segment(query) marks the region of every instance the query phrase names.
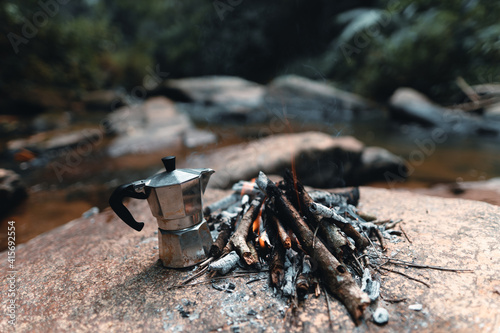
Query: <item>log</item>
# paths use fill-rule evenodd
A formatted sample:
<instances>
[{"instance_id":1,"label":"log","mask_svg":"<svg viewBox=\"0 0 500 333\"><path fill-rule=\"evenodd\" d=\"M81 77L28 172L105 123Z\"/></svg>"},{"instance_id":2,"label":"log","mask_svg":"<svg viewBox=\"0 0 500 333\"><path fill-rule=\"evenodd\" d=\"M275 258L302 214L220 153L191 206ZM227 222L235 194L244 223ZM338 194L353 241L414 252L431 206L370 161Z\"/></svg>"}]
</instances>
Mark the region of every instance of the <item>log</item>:
<instances>
[{"instance_id":1,"label":"log","mask_svg":"<svg viewBox=\"0 0 500 333\"><path fill-rule=\"evenodd\" d=\"M322 242L318 240L314 241L314 235L295 208L272 181L262 172L260 172L257 183L261 190L274 200L275 208L280 215L284 217L297 236L302 246L318 265L323 281L328 291L337 297L345 306L356 325L360 324L363 314L364 309L369 305L370 301L366 293L362 292L346 268L330 252Z\"/></svg>"}]
</instances>

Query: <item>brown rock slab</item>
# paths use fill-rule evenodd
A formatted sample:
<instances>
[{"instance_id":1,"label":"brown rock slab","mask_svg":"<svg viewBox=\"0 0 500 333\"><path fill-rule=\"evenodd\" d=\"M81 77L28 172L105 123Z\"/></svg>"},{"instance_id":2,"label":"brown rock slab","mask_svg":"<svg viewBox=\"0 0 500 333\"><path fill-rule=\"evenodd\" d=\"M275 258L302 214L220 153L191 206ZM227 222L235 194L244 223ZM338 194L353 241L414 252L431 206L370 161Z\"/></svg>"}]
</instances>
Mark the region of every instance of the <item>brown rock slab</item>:
<instances>
[{"instance_id":1,"label":"brown rock slab","mask_svg":"<svg viewBox=\"0 0 500 333\"><path fill-rule=\"evenodd\" d=\"M174 103L164 97L154 97L149 99L144 103L140 105L124 107L114 112L109 116L110 126L113 132L120 134L109 144L108 151L111 157L116 157L129 154L136 154L147 153L164 149L173 149L185 146L192 147L201 146L210 144L216 141L215 135L210 132L197 130L187 115L179 112Z\"/></svg>"},{"instance_id":2,"label":"brown rock slab","mask_svg":"<svg viewBox=\"0 0 500 333\"><path fill-rule=\"evenodd\" d=\"M306 184L319 187L329 187L341 185L345 176L359 161L364 145L353 137L335 137L319 132L305 132L291 135L285 134L276 135L242 144L221 148L209 154L199 155L194 155L188 158L186 165L193 167L209 167L217 171L210 180L209 186L219 188L227 188L236 182L243 179L250 179L256 177L261 170L267 174L280 173L286 168L291 168L293 162L299 177Z\"/></svg>"},{"instance_id":3,"label":"brown rock slab","mask_svg":"<svg viewBox=\"0 0 500 333\"><path fill-rule=\"evenodd\" d=\"M17 247L14 268L8 268L8 252L0 253L0 292L4 301L10 300L7 295L11 280L9 271L15 270L16 332L145 331L196 332L200 331L245 332L261 331L270 332L324 332L330 330L325 296L310 296L293 316L284 300L275 296L268 286L267 273L251 274L214 281L218 287L231 282L236 285L232 293L217 290L209 283L176 289L169 289L193 273L193 269L179 270L164 269L158 261L156 225L145 201L134 200L128 206L138 220L147 221L144 230L139 233L129 228L109 210L92 217L77 219ZM412 243L400 237L397 243L388 242L386 255L420 264L473 269L474 273L458 273L424 269L384 266L405 273L429 284L430 288L392 272L381 276L381 298L377 305L389 310L390 320L385 326L377 326L370 321L370 312L375 310L375 305L366 311L366 320L356 332L398 332L407 331L440 332L496 332L500 326L500 228L500 208L481 202L423 196L411 193L361 187L361 208L381 219L402 218L404 229ZM332 298L333 330L351 333L355 328L342 305ZM210 203L226 195L227 191L208 189L206 202ZM0 321L0 331L5 332L12 330L5 306ZM409 310L409 305L422 304L422 311ZM398 303L390 303L396 299L406 299Z\"/></svg>"},{"instance_id":4,"label":"brown rock slab","mask_svg":"<svg viewBox=\"0 0 500 333\"><path fill-rule=\"evenodd\" d=\"M294 167L298 176L304 184L323 188L364 184L369 181L385 179L384 173L388 171L397 172L405 168L404 161L382 148L372 147L365 148L364 144L353 137L333 137L327 134L319 132L302 132L304 133L274 135L246 143L220 148L210 153L192 155L187 158L186 164L190 167L209 167L217 171L210 180L209 186L219 188L228 188L238 180L255 178L260 171L270 174L281 174L285 169Z\"/></svg>"}]
</instances>

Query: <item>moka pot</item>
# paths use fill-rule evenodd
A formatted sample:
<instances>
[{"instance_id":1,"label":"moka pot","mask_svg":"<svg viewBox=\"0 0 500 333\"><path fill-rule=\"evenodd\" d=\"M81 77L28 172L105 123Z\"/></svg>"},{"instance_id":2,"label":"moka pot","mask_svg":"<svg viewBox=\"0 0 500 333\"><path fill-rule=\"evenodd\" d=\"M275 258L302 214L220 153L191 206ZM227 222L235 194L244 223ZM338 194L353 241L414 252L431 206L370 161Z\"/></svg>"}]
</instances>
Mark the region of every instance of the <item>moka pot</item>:
<instances>
[{"instance_id":1,"label":"moka pot","mask_svg":"<svg viewBox=\"0 0 500 333\"><path fill-rule=\"evenodd\" d=\"M175 169L175 156L169 156L162 159L166 171L154 175L146 179L122 185L115 189L109 200L109 204L113 210L127 225L138 231L142 230L144 223L136 221L129 211L123 204L123 199L127 197L147 200L153 216L157 219L158 226L159 256L164 266L174 268L180 268L192 266L207 258L212 242L212 238L207 224L203 216L202 196L207 186L210 177L215 171L211 169Z\"/></svg>"}]
</instances>

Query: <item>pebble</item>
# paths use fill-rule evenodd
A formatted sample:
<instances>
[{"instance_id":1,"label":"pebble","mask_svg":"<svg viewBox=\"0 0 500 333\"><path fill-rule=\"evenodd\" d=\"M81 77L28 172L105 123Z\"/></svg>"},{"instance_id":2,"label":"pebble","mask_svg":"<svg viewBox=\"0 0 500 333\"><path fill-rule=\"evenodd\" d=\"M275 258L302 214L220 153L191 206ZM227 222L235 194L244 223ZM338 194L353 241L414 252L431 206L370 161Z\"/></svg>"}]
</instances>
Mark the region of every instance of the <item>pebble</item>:
<instances>
[{"instance_id":1,"label":"pebble","mask_svg":"<svg viewBox=\"0 0 500 333\"><path fill-rule=\"evenodd\" d=\"M386 324L389 320L389 314L387 310L379 307L376 310L373 314L372 316L375 323L381 325Z\"/></svg>"},{"instance_id":2,"label":"pebble","mask_svg":"<svg viewBox=\"0 0 500 333\"><path fill-rule=\"evenodd\" d=\"M416 303L416 304L409 305L409 307L407 307L411 310L417 311L421 311L423 307L422 304L420 304Z\"/></svg>"}]
</instances>

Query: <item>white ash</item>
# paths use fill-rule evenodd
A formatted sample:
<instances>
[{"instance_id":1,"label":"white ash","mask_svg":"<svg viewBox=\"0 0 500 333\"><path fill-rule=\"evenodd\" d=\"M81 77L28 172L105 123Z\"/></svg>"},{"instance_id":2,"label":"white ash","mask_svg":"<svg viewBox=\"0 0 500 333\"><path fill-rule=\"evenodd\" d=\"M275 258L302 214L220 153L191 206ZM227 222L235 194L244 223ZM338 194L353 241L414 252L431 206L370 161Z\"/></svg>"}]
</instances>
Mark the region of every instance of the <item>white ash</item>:
<instances>
[{"instance_id":1,"label":"white ash","mask_svg":"<svg viewBox=\"0 0 500 333\"><path fill-rule=\"evenodd\" d=\"M232 186L232 190L238 194L244 192L244 194L250 194L252 195L263 194L259 187L255 182L251 182L245 181L240 180L240 181L236 183ZM247 192L251 191L250 192L250 193ZM242 190L245 189L244 191Z\"/></svg>"},{"instance_id":2,"label":"white ash","mask_svg":"<svg viewBox=\"0 0 500 333\"><path fill-rule=\"evenodd\" d=\"M236 251L231 251L229 254L213 262L209 265L209 269L213 271L216 271L223 275L227 274L230 271L236 267L240 258Z\"/></svg>"},{"instance_id":3,"label":"white ash","mask_svg":"<svg viewBox=\"0 0 500 333\"><path fill-rule=\"evenodd\" d=\"M330 207L333 206L342 206L347 204L347 199L344 197L340 195L333 193L332 193L325 191L316 190L308 192L313 201L323 204Z\"/></svg>"},{"instance_id":4,"label":"white ash","mask_svg":"<svg viewBox=\"0 0 500 333\"><path fill-rule=\"evenodd\" d=\"M293 295L295 291L295 282L297 274L298 268L298 254L292 249L287 249L286 252L285 264L284 265L285 271L284 280L284 284L282 288L283 294L288 297Z\"/></svg>"},{"instance_id":5,"label":"white ash","mask_svg":"<svg viewBox=\"0 0 500 333\"><path fill-rule=\"evenodd\" d=\"M345 218L341 216L335 208L329 208L321 204L317 203L312 203L309 208L312 213L317 216L320 216L328 218L332 218L343 223L347 224L349 223Z\"/></svg>"},{"instance_id":6,"label":"white ash","mask_svg":"<svg viewBox=\"0 0 500 333\"><path fill-rule=\"evenodd\" d=\"M378 307L372 316L373 320L376 324L382 325L387 323L389 320L389 315L388 311L384 308Z\"/></svg>"},{"instance_id":7,"label":"white ash","mask_svg":"<svg viewBox=\"0 0 500 333\"><path fill-rule=\"evenodd\" d=\"M205 209L205 214L210 214L218 210L225 210L231 206L235 203L239 201L241 195L234 193L230 195L223 198L223 199L219 200L212 204L207 206Z\"/></svg>"},{"instance_id":8,"label":"white ash","mask_svg":"<svg viewBox=\"0 0 500 333\"><path fill-rule=\"evenodd\" d=\"M311 257L309 255L305 255L302 262L302 274L304 274L306 275L311 273L312 271Z\"/></svg>"},{"instance_id":9,"label":"white ash","mask_svg":"<svg viewBox=\"0 0 500 333\"><path fill-rule=\"evenodd\" d=\"M417 311L421 311L423 308L422 304L417 303L415 304L409 305L408 309L409 308L411 310Z\"/></svg>"},{"instance_id":10,"label":"white ash","mask_svg":"<svg viewBox=\"0 0 500 333\"><path fill-rule=\"evenodd\" d=\"M365 292L373 303L379 296L380 294L380 283L377 281L372 279L370 271L368 268L365 268L363 273L361 290Z\"/></svg>"}]
</instances>

